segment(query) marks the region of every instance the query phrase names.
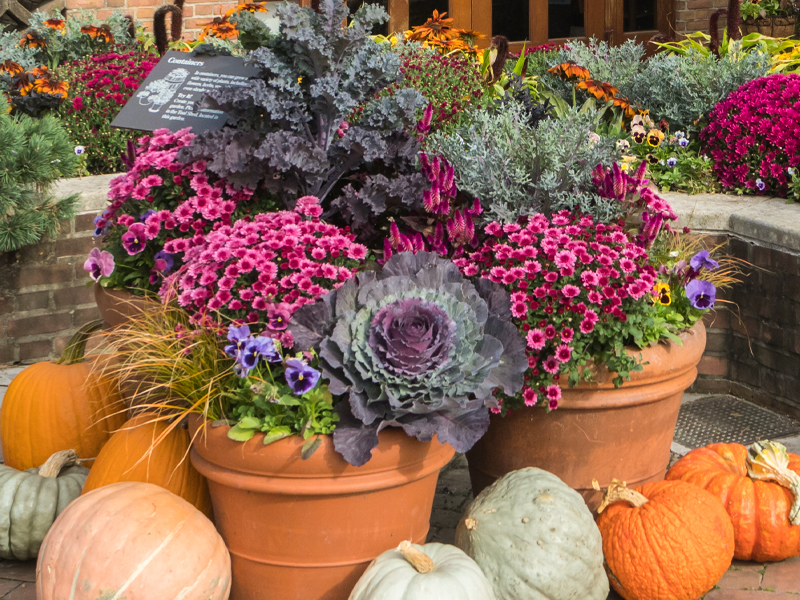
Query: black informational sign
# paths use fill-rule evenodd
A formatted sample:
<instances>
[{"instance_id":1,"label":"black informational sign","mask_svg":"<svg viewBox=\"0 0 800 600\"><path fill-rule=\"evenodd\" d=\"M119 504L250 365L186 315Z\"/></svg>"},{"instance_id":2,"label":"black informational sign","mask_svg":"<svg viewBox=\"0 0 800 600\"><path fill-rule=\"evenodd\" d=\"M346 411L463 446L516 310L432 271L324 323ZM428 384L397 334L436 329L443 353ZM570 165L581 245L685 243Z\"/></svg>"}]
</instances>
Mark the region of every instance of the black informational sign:
<instances>
[{"instance_id":1,"label":"black informational sign","mask_svg":"<svg viewBox=\"0 0 800 600\"><path fill-rule=\"evenodd\" d=\"M146 131L166 128L174 132L190 126L194 134L222 128L227 118L223 111L197 108L197 104L208 91L247 85L248 79L257 75L258 71L255 67L245 66L242 57L195 55L191 53L170 51L165 54L125 105L111 124L114 127Z\"/></svg>"}]
</instances>

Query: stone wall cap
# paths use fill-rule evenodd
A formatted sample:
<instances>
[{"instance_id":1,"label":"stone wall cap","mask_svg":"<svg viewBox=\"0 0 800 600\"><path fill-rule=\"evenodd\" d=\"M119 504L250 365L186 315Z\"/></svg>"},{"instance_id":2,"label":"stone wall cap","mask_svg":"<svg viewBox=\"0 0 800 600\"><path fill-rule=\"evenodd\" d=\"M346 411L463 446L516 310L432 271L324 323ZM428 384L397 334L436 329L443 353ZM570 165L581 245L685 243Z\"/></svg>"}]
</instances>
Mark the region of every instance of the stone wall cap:
<instances>
[{"instance_id":1,"label":"stone wall cap","mask_svg":"<svg viewBox=\"0 0 800 600\"><path fill-rule=\"evenodd\" d=\"M108 196L110 181L121 174L109 174L59 180L53 187L53 197L58 198L66 197L76 193L80 194L80 200L76 210L77 214L101 212L108 204Z\"/></svg>"},{"instance_id":2,"label":"stone wall cap","mask_svg":"<svg viewBox=\"0 0 800 600\"><path fill-rule=\"evenodd\" d=\"M687 226L694 230L712 233L732 233L748 238L784 248L794 252L800 252L800 204L787 204L786 199L760 196L743 196L724 194L704 194L690 195L673 192L666 192L661 194L679 215L678 226L682 227Z\"/></svg>"}]
</instances>

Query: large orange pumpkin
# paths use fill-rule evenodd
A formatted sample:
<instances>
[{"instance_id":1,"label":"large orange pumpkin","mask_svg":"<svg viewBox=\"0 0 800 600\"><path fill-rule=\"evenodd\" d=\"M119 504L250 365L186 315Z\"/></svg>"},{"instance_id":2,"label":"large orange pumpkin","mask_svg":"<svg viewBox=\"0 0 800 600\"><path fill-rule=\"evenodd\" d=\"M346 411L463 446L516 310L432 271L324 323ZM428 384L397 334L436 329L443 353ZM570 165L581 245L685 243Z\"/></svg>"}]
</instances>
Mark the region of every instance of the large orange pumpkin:
<instances>
[{"instance_id":1,"label":"large orange pumpkin","mask_svg":"<svg viewBox=\"0 0 800 600\"><path fill-rule=\"evenodd\" d=\"M109 383L92 371L92 362L84 360L85 345L90 334L102 326L102 321L94 321L82 327L69 342L58 361L37 363L28 367L13 379L6 392L0 412L0 432L3 458L6 465L18 470L35 468L42 464L55 452L73 448L81 459L94 459L112 433L126 421L125 405ZM91 468L91 462L83 465Z\"/></svg>"},{"instance_id":2,"label":"large orange pumpkin","mask_svg":"<svg viewBox=\"0 0 800 600\"><path fill-rule=\"evenodd\" d=\"M188 455L191 441L187 430L173 427L170 431L170 424L158 418L155 413L144 413L135 416L125 424L111 438L101 451L84 485L83 494L107 485L123 481L136 481L158 485L185 499L211 519L213 513L206 479L192 465Z\"/></svg>"},{"instance_id":3,"label":"large orange pumpkin","mask_svg":"<svg viewBox=\"0 0 800 600\"><path fill-rule=\"evenodd\" d=\"M751 561L780 561L800 554L800 462L800 456L786 453L784 471L794 474L795 490L791 491L792 482L788 481L786 486L770 481L760 480L758 474L748 474L748 448L738 444L713 444L690 452L669 469L667 479L689 482L706 490L721 501L728 513L733 525L736 544L734 558ZM763 444L756 444L754 449L755 455L762 454ZM790 523L790 513L793 509L797 524ZM790 481L793 476L786 474Z\"/></svg>"},{"instance_id":4,"label":"large orange pumpkin","mask_svg":"<svg viewBox=\"0 0 800 600\"><path fill-rule=\"evenodd\" d=\"M626 600L695 600L711 589L728 569L732 561L734 546L733 528L723 507L712 495L693 485L678 481L663 481L645 484L634 491L625 487L623 482L614 481L605 493L597 523L602 536L606 570L612 587Z\"/></svg>"},{"instance_id":5,"label":"large orange pumpkin","mask_svg":"<svg viewBox=\"0 0 800 600\"><path fill-rule=\"evenodd\" d=\"M39 553L36 571L36 600L96 600L100 598L134 600L174 600L179 599L227 600L230 592L231 566L228 550L211 522L189 503L160 487L139 482L123 482L103 487L77 499L62 512L46 536Z\"/></svg>"}]
</instances>

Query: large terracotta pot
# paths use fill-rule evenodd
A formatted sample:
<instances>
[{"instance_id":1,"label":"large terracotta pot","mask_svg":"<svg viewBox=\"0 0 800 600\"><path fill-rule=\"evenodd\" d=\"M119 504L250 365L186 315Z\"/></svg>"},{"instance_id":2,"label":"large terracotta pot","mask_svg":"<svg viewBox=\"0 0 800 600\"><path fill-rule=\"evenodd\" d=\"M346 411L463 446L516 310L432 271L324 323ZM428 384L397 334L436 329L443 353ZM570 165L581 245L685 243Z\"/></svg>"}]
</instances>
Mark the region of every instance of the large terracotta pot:
<instances>
[{"instance_id":1,"label":"large terracotta pot","mask_svg":"<svg viewBox=\"0 0 800 600\"><path fill-rule=\"evenodd\" d=\"M789 16L771 16L763 18L743 20L741 24L742 35L745 35L756 32L766 36L784 38L791 37L796 33L797 15L791 15Z\"/></svg>"},{"instance_id":2,"label":"large terracotta pot","mask_svg":"<svg viewBox=\"0 0 800 600\"><path fill-rule=\"evenodd\" d=\"M333 449L332 439L326 436L311 458L304 461L300 456L303 440L295 436L264 446L262 434L243 444L227 438L228 427L205 427L198 416L190 420L190 431L194 441L191 459L197 470L207 478L218 529L231 552L233 580L231 600L252 600L270 598L285 600L346 600L360 576L375 557L405 540L425 543L439 471L455 455L452 447L435 442L422 443L394 427L382 431L370 462L360 468L349 465Z\"/></svg>"},{"instance_id":3,"label":"large terracotta pot","mask_svg":"<svg viewBox=\"0 0 800 600\"><path fill-rule=\"evenodd\" d=\"M670 459L670 449L683 393L694 381L697 375L696 367L705 348L706 334L702 321L680 336L684 345L668 343L638 351L647 365L616 390L612 382L613 374L598 372L596 383L585 383L564 390L557 410L547 414L544 408L534 407L515 410L505 417L493 416L488 432L467 454L472 485L475 495L505 473L526 467L537 467L555 474L571 487L580 492L593 511L599 505L602 494L592 489L592 480L597 479L604 488L615 478L626 481L629 487L663 479Z\"/></svg>"},{"instance_id":4,"label":"large terracotta pot","mask_svg":"<svg viewBox=\"0 0 800 600\"><path fill-rule=\"evenodd\" d=\"M135 295L125 290L113 289L106 288L97 283L93 286L96 303L103 319L111 327L118 326L126 322L129 318L142 312L151 301L143 297Z\"/></svg>"}]
</instances>

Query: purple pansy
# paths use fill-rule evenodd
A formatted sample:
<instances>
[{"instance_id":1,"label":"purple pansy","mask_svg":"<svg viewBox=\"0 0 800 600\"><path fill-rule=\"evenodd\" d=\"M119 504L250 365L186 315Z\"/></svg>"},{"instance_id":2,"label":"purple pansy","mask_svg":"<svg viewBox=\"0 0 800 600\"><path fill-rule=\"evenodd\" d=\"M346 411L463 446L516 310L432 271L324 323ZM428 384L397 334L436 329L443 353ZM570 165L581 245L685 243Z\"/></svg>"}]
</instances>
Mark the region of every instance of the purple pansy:
<instances>
[{"instance_id":1,"label":"purple pansy","mask_svg":"<svg viewBox=\"0 0 800 600\"><path fill-rule=\"evenodd\" d=\"M275 346L274 340L267 337L259 336L249 338L245 343L239 354L238 361L243 368L248 371L254 368L262 357L271 362L276 362L280 360L280 356Z\"/></svg>"},{"instance_id":2,"label":"purple pansy","mask_svg":"<svg viewBox=\"0 0 800 600\"><path fill-rule=\"evenodd\" d=\"M711 258L707 250L701 250L690 259L690 264L693 269L698 272L703 268L710 270L714 270L719 267L719 263Z\"/></svg>"},{"instance_id":3,"label":"purple pansy","mask_svg":"<svg viewBox=\"0 0 800 600\"><path fill-rule=\"evenodd\" d=\"M291 316L291 312L288 305L285 303L271 304L267 310L269 328L276 331L281 331L287 329Z\"/></svg>"},{"instance_id":4,"label":"purple pansy","mask_svg":"<svg viewBox=\"0 0 800 600\"><path fill-rule=\"evenodd\" d=\"M320 372L310 367L304 362L298 359L291 359L286 362L285 377L289 386L295 395L302 395L313 389L317 384L320 378Z\"/></svg>"},{"instance_id":5,"label":"purple pansy","mask_svg":"<svg viewBox=\"0 0 800 600\"><path fill-rule=\"evenodd\" d=\"M94 237L98 237L104 234L108 224L107 220L105 216L106 212L98 215L94 218L95 231L93 232Z\"/></svg>"},{"instance_id":6,"label":"purple pansy","mask_svg":"<svg viewBox=\"0 0 800 600\"><path fill-rule=\"evenodd\" d=\"M98 281L101 276L109 276L113 273L115 266L114 258L109 252L101 251L97 248L93 248L90 252L87 259L84 264L84 270L88 271L93 280Z\"/></svg>"},{"instance_id":7,"label":"purple pansy","mask_svg":"<svg viewBox=\"0 0 800 600\"><path fill-rule=\"evenodd\" d=\"M135 255L142 252L146 244L146 230L144 224L140 223L133 223L128 229L128 231L121 236L122 245L129 255Z\"/></svg>"},{"instance_id":8,"label":"purple pansy","mask_svg":"<svg viewBox=\"0 0 800 600\"><path fill-rule=\"evenodd\" d=\"M246 324L239 327L229 326L227 337L227 339L233 343L225 346L224 350L227 355L232 358L237 358L239 351L250 336L250 328Z\"/></svg>"},{"instance_id":9,"label":"purple pansy","mask_svg":"<svg viewBox=\"0 0 800 600\"><path fill-rule=\"evenodd\" d=\"M152 209L149 209L146 211L141 215L140 214L139 220L140 222L144 222L148 217L154 214L156 214L156 211Z\"/></svg>"},{"instance_id":10,"label":"purple pansy","mask_svg":"<svg viewBox=\"0 0 800 600\"><path fill-rule=\"evenodd\" d=\"M171 253L166 252L162 250L155 254L154 259L154 269L163 275L169 274L174 266L174 259Z\"/></svg>"},{"instance_id":11,"label":"purple pansy","mask_svg":"<svg viewBox=\"0 0 800 600\"><path fill-rule=\"evenodd\" d=\"M692 306L695 308L703 310L712 308L715 302L716 287L711 282L697 279L688 283L685 288L687 296Z\"/></svg>"}]
</instances>

